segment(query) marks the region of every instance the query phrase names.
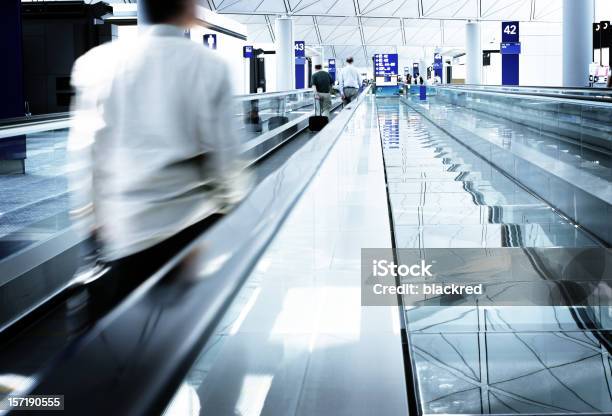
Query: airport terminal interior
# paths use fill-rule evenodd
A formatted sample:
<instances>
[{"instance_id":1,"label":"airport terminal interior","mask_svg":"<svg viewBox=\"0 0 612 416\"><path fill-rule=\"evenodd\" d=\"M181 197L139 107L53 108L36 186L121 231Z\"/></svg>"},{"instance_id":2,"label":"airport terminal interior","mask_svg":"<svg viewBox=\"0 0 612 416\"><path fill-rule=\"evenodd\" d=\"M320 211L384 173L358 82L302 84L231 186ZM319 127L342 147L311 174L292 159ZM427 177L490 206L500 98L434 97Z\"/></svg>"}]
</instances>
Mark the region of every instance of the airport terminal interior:
<instances>
[{"instance_id":1,"label":"airport terminal interior","mask_svg":"<svg viewBox=\"0 0 612 416\"><path fill-rule=\"evenodd\" d=\"M611 0L0 0L0 414L219 416L582 415L612 415L612 26Z\"/></svg>"}]
</instances>

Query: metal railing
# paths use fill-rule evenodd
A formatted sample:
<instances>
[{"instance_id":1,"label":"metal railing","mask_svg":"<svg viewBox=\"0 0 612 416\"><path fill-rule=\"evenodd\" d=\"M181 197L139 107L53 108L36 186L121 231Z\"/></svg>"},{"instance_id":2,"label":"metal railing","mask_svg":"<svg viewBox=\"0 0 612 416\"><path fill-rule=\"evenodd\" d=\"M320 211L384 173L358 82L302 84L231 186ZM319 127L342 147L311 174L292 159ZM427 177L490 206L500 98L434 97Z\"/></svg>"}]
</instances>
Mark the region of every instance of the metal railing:
<instances>
[{"instance_id":1,"label":"metal railing","mask_svg":"<svg viewBox=\"0 0 612 416\"><path fill-rule=\"evenodd\" d=\"M532 97L549 98L569 100L587 101L607 103L612 103L612 89L580 88L550 87L534 87L512 86L490 86L468 85L441 84L432 87L445 88L461 91L468 91L484 93L499 93Z\"/></svg>"}]
</instances>

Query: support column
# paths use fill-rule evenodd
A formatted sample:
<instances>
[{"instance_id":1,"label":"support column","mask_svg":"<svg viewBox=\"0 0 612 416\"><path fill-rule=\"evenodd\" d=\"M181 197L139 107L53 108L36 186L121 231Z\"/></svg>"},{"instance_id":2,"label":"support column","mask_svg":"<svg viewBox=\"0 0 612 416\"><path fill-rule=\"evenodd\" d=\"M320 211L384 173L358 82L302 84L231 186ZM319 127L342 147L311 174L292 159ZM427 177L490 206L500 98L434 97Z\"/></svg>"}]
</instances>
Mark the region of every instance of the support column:
<instances>
[{"instance_id":1,"label":"support column","mask_svg":"<svg viewBox=\"0 0 612 416\"><path fill-rule=\"evenodd\" d=\"M146 29L147 26L149 26L149 20L147 12L147 0L139 0L137 3L137 21L138 31L140 32Z\"/></svg>"},{"instance_id":2,"label":"support column","mask_svg":"<svg viewBox=\"0 0 612 416\"><path fill-rule=\"evenodd\" d=\"M476 22L467 22L466 27L466 84L474 84L478 85L481 84L482 68L482 52L481 45L480 24Z\"/></svg>"},{"instance_id":3,"label":"support column","mask_svg":"<svg viewBox=\"0 0 612 416\"><path fill-rule=\"evenodd\" d=\"M294 85L295 77L294 73L295 69L293 22L292 17L280 17L275 20L275 34L276 38L275 42L276 60L276 91L283 91L292 90L296 87Z\"/></svg>"},{"instance_id":4,"label":"support column","mask_svg":"<svg viewBox=\"0 0 612 416\"><path fill-rule=\"evenodd\" d=\"M25 113L23 69L22 29L21 20L21 0L1 0L0 5L0 55L3 59L0 69L0 89L2 97L0 101L0 119L8 118L23 117ZM26 156L26 136L17 136L0 140L0 173L24 173L24 160Z\"/></svg>"},{"instance_id":5,"label":"support column","mask_svg":"<svg viewBox=\"0 0 612 416\"><path fill-rule=\"evenodd\" d=\"M427 66L428 66L425 58L421 58L419 62L419 73L420 77L422 77L424 81L427 81Z\"/></svg>"},{"instance_id":6,"label":"support column","mask_svg":"<svg viewBox=\"0 0 612 416\"><path fill-rule=\"evenodd\" d=\"M589 81L589 65L592 61L593 46L592 29L594 6L593 0L563 0L563 7L562 40L562 83L564 87L583 87L588 85Z\"/></svg>"}]
</instances>

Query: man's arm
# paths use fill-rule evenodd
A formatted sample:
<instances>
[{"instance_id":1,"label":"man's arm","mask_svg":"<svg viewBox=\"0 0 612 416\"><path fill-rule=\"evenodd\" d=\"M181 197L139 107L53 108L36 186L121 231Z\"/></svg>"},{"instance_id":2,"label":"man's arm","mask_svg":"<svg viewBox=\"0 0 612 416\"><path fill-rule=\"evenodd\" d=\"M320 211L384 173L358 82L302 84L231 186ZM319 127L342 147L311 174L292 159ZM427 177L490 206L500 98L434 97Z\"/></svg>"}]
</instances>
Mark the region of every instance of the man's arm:
<instances>
[{"instance_id":1,"label":"man's arm","mask_svg":"<svg viewBox=\"0 0 612 416\"><path fill-rule=\"evenodd\" d=\"M217 191L216 195L224 210L241 201L249 189L249 175L246 169L246 164L242 157L242 143L237 134L237 128L232 117L234 104L232 90L229 78L229 71L223 63L218 74L220 78L216 92L211 92L216 95L211 101L214 105L201 107L209 110L210 114L201 114L199 132L202 142L204 153L204 174L207 180L211 180ZM204 97L210 97L211 91L198 91Z\"/></svg>"},{"instance_id":2,"label":"man's arm","mask_svg":"<svg viewBox=\"0 0 612 416\"><path fill-rule=\"evenodd\" d=\"M96 131L100 129L102 121L97 110L97 95L95 91L95 87L86 81L87 73L92 71L82 57L75 64L72 72L71 81L76 93L72 103L73 118L69 132L67 145L68 155L68 176L70 199L70 215L77 231L84 239L93 235L96 230L94 191L94 148Z\"/></svg>"}]
</instances>

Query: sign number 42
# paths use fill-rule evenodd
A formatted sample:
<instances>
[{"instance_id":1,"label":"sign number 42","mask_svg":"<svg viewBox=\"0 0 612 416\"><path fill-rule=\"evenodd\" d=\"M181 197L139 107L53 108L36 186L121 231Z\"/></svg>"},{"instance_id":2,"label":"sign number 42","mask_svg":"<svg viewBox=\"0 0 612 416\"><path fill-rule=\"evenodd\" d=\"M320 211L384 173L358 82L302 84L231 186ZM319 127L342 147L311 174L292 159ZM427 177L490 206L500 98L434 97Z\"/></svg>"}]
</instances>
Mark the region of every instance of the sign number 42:
<instances>
[{"instance_id":1,"label":"sign number 42","mask_svg":"<svg viewBox=\"0 0 612 416\"><path fill-rule=\"evenodd\" d=\"M503 31L504 31L504 33L511 35L516 35L517 33L517 26L514 24L510 24L506 25Z\"/></svg>"}]
</instances>

